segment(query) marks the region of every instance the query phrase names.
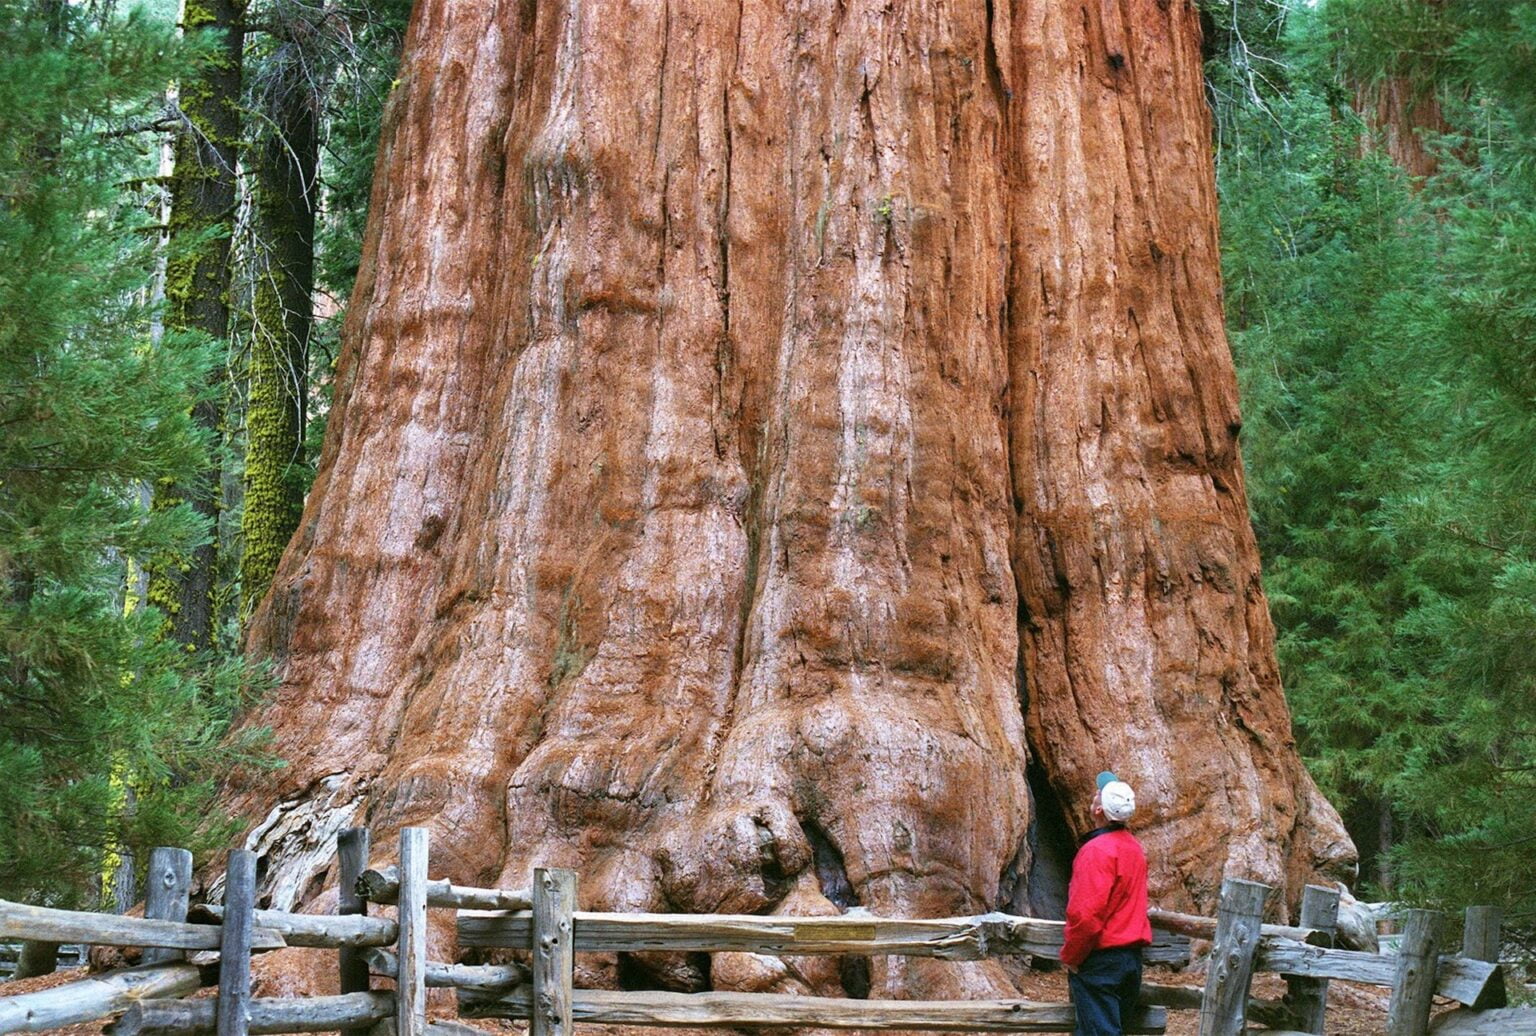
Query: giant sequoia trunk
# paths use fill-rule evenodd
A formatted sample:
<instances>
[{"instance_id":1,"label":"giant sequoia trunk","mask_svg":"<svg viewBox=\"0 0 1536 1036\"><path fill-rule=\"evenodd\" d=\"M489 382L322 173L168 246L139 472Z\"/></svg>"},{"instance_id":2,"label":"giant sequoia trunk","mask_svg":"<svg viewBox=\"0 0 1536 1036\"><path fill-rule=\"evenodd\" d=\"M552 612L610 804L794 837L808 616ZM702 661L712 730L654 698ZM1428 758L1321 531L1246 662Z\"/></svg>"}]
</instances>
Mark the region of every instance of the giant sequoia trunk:
<instances>
[{"instance_id":1,"label":"giant sequoia trunk","mask_svg":"<svg viewBox=\"0 0 1536 1036\"><path fill-rule=\"evenodd\" d=\"M1087 827L1093 773L1109 766L1139 787L1155 897L1166 906L1210 908L1224 872L1298 889L1315 872L1349 871L1354 849L1298 762L1279 682L1236 444L1240 420L1221 314L1214 193L1195 9L1186 0L740 3L688 0L474 3L420 0L386 130L366 247L320 471L301 528L253 625L252 651L277 658L283 683L262 714L290 768L231 788L232 802L254 820L274 904L310 897L339 826L431 826L436 869L462 882L524 885L534 864L579 866L585 908L953 914L1025 903L1034 810L1026 766L1035 758L1076 832ZM675 986L837 985L836 969L793 976L755 959L721 954L711 963L641 964ZM939 996L998 987L996 971L896 960L874 962L874 990Z\"/></svg>"}]
</instances>

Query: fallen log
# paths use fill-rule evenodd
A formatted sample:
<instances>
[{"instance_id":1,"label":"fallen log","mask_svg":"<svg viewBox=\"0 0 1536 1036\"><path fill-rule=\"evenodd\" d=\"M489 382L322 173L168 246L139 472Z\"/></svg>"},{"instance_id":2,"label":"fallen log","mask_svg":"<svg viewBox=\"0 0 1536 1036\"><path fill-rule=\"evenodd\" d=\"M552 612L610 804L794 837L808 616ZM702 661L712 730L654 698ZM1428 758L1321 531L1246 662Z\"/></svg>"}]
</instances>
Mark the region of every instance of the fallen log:
<instances>
[{"instance_id":1,"label":"fallen log","mask_svg":"<svg viewBox=\"0 0 1536 1036\"><path fill-rule=\"evenodd\" d=\"M42 991L0 998L0 1034L43 1031L94 1021L124 1011L145 998L185 996L217 981L217 966L202 967L182 961L133 967L90 977Z\"/></svg>"},{"instance_id":2,"label":"fallen log","mask_svg":"<svg viewBox=\"0 0 1536 1036\"><path fill-rule=\"evenodd\" d=\"M748 952L775 955L898 955L927 956L950 960L976 960L992 956L1025 954L1057 958L1062 940L1063 923L1001 914L929 920L889 919L857 914L829 917L795 917L750 915L614 914L577 911L574 918L575 950L585 952L679 951L690 952ZM463 914L459 915L457 926L460 947L531 948L532 914Z\"/></svg>"},{"instance_id":3,"label":"fallen log","mask_svg":"<svg viewBox=\"0 0 1536 1036\"><path fill-rule=\"evenodd\" d=\"M427 906L434 907L465 909L521 911L531 909L531 892L527 890L504 890L454 885L445 879L436 879L427 882ZM388 905L397 903L399 888L398 867L388 867L366 870L356 881L356 892L371 902Z\"/></svg>"},{"instance_id":4,"label":"fallen log","mask_svg":"<svg viewBox=\"0 0 1536 1036\"><path fill-rule=\"evenodd\" d=\"M0 937L127 947L160 947L192 950L219 949L221 937L218 926L38 907L0 900ZM288 945L282 935L268 928L258 927L253 933L253 950L281 949Z\"/></svg>"},{"instance_id":5,"label":"fallen log","mask_svg":"<svg viewBox=\"0 0 1536 1036\"><path fill-rule=\"evenodd\" d=\"M249 1000L248 1030L252 1035L330 1031L344 1028L367 1027L393 1014L395 999L393 993L382 991L307 998L265 998ZM215 1031L218 999L195 1000L151 999L134 1004L109 1030L110 1036L197 1036Z\"/></svg>"},{"instance_id":6,"label":"fallen log","mask_svg":"<svg viewBox=\"0 0 1536 1036\"><path fill-rule=\"evenodd\" d=\"M264 910L255 910L254 916L257 927L279 934L289 946L315 948L353 948L391 945L398 939L398 924L393 920L362 915L313 915ZM199 905L191 910L189 916L213 924L221 923L225 912L221 905Z\"/></svg>"},{"instance_id":7,"label":"fallen log","mask_svg":"<svg viewBox=\"0 0 1536 1036\"><path fill-rule=\"evenodd\" d=\"M688 994L652 991L573 990L573 1018L578 1022L661 1026L665 1027L716 1026L759 1028L778 1026L809 1026L825 1029L889 1029L998 1032L1072 1032L1076 1016L1070 1005L1014 1001L914 1001L868 1000L718 992ZM467 1017L528 1019L532 1009L532 996L530 991L483 1001L461 994L460 1010ZM1166 1026L1166 1010L1145 1007L1125 1025L1125 1033L1163 1033Z\"/></svg>"}]
</instances>

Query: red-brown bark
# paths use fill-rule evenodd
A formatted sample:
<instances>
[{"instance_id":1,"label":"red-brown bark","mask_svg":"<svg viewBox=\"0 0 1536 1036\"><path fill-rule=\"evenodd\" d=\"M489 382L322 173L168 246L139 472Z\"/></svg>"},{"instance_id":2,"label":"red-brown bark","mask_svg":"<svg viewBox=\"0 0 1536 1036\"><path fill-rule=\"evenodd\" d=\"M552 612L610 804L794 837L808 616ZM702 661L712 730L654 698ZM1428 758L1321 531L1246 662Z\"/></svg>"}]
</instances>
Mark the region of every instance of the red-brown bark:
<instances>
[{"instance_id":1,"label":"red-brown bark","mask_svg":"<svg viewBox=\"0 0 1536 1036\"><path fill-rule=\"evenodd\" d=\"M1417 87L1407 79L1394 77L1355 87L1355 105L1375 132L1362 143L1362 147L1380 146L1395 164L1416 179L1432 176L1438 169L1438 159L1430 146L1435 137L1450 132L1439 98L1431 91Z\"/></svg>"},{"instance_id":2,"label":"red-brown bark","mask_svg":"<svg viewBox=\"0 0 1536 1036\"><path fill-rule=\"evenodd\" d=\"M283 683L262 714L290 768L231 788L231 803L255 820L274 902L309 897L336 827L366 821L383 837L406 823L433 828L435 869L464 883L523 885L533 864L578 866L585 908L813 912L860 904L880 912L938 916L1016 903L1028 868L1032 746L1081 830L1096 770L1112 766L1138 785L1157 898L1168 907L1209 907L1224 871L1298 887L1315 868L1347 867L1353 850L1295 756L1243 493L1235 386L1221 320L1214 198L1194 7L1180 0L734 4L709 2L482 4L421 0L389 122L331 424L304 522L252 627L251 651L277 658ZM789 971L724 954L709 964L646 961L655 979L681 987L837 986L834 963ZM946 997L1000 988L997 970L894 960L873 963L874 991Z\"/></svg>"}]
</instances>

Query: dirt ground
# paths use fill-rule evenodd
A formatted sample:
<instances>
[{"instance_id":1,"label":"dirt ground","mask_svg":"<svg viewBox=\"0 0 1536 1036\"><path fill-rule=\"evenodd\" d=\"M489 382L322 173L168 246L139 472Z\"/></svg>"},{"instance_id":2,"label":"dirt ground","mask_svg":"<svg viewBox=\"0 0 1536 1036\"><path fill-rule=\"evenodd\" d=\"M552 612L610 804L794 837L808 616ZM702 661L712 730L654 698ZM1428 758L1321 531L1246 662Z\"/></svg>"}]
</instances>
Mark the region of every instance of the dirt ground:
<instances>
[{"instance_id":1,"label":"dirt ground","mask_svg":"<svg viewBox=\"0 0 1536 1036\"><path fill-rule=\"evenodd\" d=\"M1385 1032L1387 994L1385 989L1336 981L1330 984L1326 1030L1329 1036L1382 1036ZM1065 971L1027 971L1021 981L1021 995L1027 999L1046 1002L1065 1002L1068 998ZM0 983L0 998L51 988L81 978L83 973L77 969L38 978ZM1203 986L1203 978L1197 974L1150 967L1146 973L1147 981L1168 985ZM1170 1010L1167 1031L1170 1036L1197 1036L1199 1018L1194 1011ZM1252 983L1255 997L1277 998L1284 994L1285 982L1277 975L1259 975ZM584 1036L638 1036L639 1030L578 1024L577 1031ZM49 1036L99 1036L104 1027L99 1022L55 1030ZM509 1023L475 1022L476 1026L497 1034L523 1030ZM1436 1011L1451 1007L1451 1003L1437 1001ZM686 1036L682 1030L649 1030Z\"/></svg>"},{"instance_id":2,"label":"dirt ground","mask_svg":"<svg viewBox=\"0 0 1536 1036\"><path fill-rule=\"evenodd\" d=\"M1333 1036L1383 1036L1388 1003L1386 989L1335 981L1329 987L1326 1033ZM1065 970L1027 972L1021 983L1023 996L1032 1000L1061 1002L1069 999ZM1179 985L1203 988L1204 975L1188 972L1175 972L1162 968L1148 967L1143 975L1146 981L1164 985ZM1166 1033L1170 1036L1198 1036L1198 1012L1185 1010L1169 1010ZM1251 989L1253 997L1276 999L1284 995L1286 984L1278 975L1262 974L1254 977Z\"/></svg>"}]
</instances>

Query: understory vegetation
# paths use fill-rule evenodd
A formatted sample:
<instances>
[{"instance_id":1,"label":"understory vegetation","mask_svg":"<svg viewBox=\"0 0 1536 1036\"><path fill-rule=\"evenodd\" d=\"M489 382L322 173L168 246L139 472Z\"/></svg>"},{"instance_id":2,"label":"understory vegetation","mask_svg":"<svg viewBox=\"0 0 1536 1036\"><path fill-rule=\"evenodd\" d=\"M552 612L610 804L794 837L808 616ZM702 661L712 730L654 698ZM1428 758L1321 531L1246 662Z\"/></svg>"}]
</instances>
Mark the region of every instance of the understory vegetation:
<instances>
[{"instance_id":1,"label":"understory vegetation","mask_svg":"<svg viewBox=\"0 0 1536 1036\"><path fill-rule=\"evenodd\" d=\"M1498 903L1515 933L1536 930L1536 809L1536 449L1536 32L1536 4L1470 0L1445 5L1406 0L1327 0L1316 7L1253 3L1240 11L1210 74L1217 112L1228 322L1243 389L1248 482L1285 682L1303 752L1364 852L1366 894L1445 905Z\"/></svg>"},{"instance_id":2,"label":"understory vegetation","mask_svg":"<svg viewBox=\"0 0 1536 1036\"><path fill-rule=\"evenodd\" d=\"M0 897L38 903L124 908L135 902L149 846L223 847L234 827L213 808L216 778L233 765L271 765L256 734L230 739L231 721L270 681L238 654L242 535L285 542L297 518L289 501L285 529L241 532L251 396L276 377L289 391L295 439L259 465L303 494L327 401L337 319L355 273L381 111L396 69L408 0L321 4L285 0L197 1L182 12L175 0L132 5L94 0L0 0L0 435L0 773ZM251 213L290 203L260 199L250 154L273 136L274 110L310 112L318 126L314 168L294 191L318 219L307 247L316 270L299 326L257 335L258 286L273 279L273 237ZM222 177L236 181L235 201L198 222L178 213L175 183ZM171 631L180 602L152 594L155 572L174 584L203 577L209 605L194 636ZM172 148L178 136L206 145L214 135L188 112L210 98L223 126L238 126L234 166L207 148ZM233 78L226 48L230 12L241 18L243 60ZM211 309L229 314L213 323L186 318ZM208 92L222 82L236 87L227 97Z\"/></svg>"}]
</instances>

